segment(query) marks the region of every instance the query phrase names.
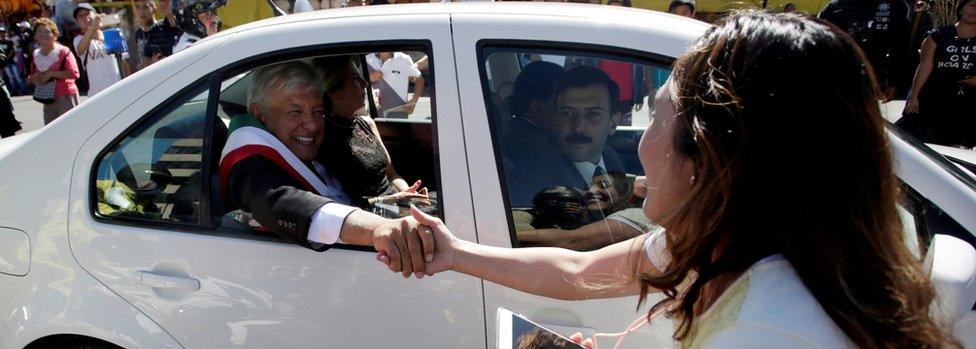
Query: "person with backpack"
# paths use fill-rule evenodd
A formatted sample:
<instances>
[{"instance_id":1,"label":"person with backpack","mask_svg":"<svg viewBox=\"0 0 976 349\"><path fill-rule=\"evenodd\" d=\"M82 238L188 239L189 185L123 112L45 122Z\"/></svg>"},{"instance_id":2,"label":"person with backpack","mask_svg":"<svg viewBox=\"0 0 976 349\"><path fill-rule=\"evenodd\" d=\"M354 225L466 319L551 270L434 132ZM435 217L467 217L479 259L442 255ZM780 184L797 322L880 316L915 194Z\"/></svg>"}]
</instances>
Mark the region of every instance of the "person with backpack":
<instances>
[{"instance_id":1,"label":"person with backpack","mask_svg":"<svg viewBox=\"0 0 976 349\"><path fill-rule=\"evenodd\" d=\"M96 13L94 7L88 3L79 3L74 10L74 17L82 32L74 37L73 45L87 72L89 87L87 93L89 97L94 96L104 89L121 80L122 76L119 65L115 58L108 50L101 27L102 17ZM128 55L124 53L122 58L126 60Z\"/></svg>"}]
</instances>

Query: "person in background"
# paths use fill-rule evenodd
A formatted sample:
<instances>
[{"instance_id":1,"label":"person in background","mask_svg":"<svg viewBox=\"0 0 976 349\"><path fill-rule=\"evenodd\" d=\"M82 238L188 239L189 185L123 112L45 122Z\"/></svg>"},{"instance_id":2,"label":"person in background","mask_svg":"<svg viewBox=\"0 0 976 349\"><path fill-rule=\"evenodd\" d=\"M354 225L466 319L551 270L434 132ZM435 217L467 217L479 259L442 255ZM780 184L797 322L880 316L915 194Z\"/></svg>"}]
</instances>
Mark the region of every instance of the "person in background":
<instances>
[{"instance_id":1,"label":"person in background","mask_svg":"<svg viewBox=\"0 0 976 349\"><path fill-rule=\"evenodd\" d=\"M819 18L830 22L846 32L854 39L865 53L884 92L882 101L886 103L897 96L899 86L904 85L902 80L905 59L909 53L910 33L909 8L905 0L831 0L818 15Z\"/></svg>"},{"instance_id":2,"label":"person in background","mask_svg":"<svg viewBox=\"0 0 976 349\"><path fill-rule=\"evenodd\" d=\"M515 80L511 94L507 100L509 110L511 114L501 146L503 154L514 166L523 166L525 161L537 158L541 156L558 156L559 152L554 143L550 141L550 135L554 127L555 91L555 83L561 79L565 73L562 67L557 64L545 61L535 61L524 66Z\"/></svg>"},{"instance_id":3,"label":"person in background","mask_svg":"<svg viewBox=\"0 0 976 349\"><path fill-rule=\"evenodd\" d=\"M696 8L696 4L695 0L672 0L669 4L668 9L668 13L669 13L690 18L695 18Z\"/></svg>"},{"instance_id":4,"label":"person in background","mask_svg":"<svg viewBox=\"0 0 976 349\"><path fill-rule=\"evenodd\" d=\"M515 249L483 245L455 238L441 221L416 210L411 211L422 225L433 230L437 251L426 269L427 275L450 269L531 294L566 300L638 296L638 305L648 300L648 293L663 293L645 315L649 318L661 313L674 320L677 346L696 348L940 348L960 345L935 317L936 292L921 262L905 242L899 206L899 183L877 96L878 87L864 55L850 37L832 25L800 15L751 11L735 13L710 29L675 62L673 78L658 92L654 121L643 134L638 151L649 189L643 204L644 215L663 228L588 253L556 248ZM591 349L594 344L577 333L572 339ZM796 145L788 159L782 156L783 145ZM799 101L812 101L803 108L789 108ZM377 258L384 265L390 258L378 253ZM792 71L791 79L783 79L783 71ZM831 134L831 142L822 142L823 134Z\"/></svg>"},{"instance_id":5,"label":"person in background","mask_svg":"<svg viewBox=\"0 0 976 349\"><path fill-rule=\"evenodd\" d=\"M412 114L417 102L424 92L424 80L416 64L409 55L401 52L380 52L367 55L367 61L370 72L370 80L379 91L379 117L396 118L406 118ZM408 98L409 92L409 85L412 81L414 94Z\"/></svg>"},{"instance_id":6,"label":"person in background","mask_svg":"<svg viewBox=\"0 0 976 349\"><path fill-rule=\"evenodd\" d=\"M10 137L22 128L19 121L15 118L13 105L11 101L9 92L2 78L0 80L0 138ZM0 69L6 69L6 67L14 66L13 55L7 53L15 48L12 42L6 45L0 40Z\"/></svg>"},{"instance_id":7,"label":"person in background","mask_svg":"<svg viewBox=\"0 0 976 349\"><path fill-rule=\"evenodd\" d=\"M295 0L292 9L292 14L298 13L314 11L313 7L308 0Z\"/></svg>"},{"instance_id":8,"label":"person in background","mask_svg":"<svg viewBox=\"0 0 976 349\"><path fill-rule=\"evenodd\" d=\"M177 20L183 32L173 49L174 54L187 48L206 37L218 33L221 27L220 17L213 11L206 11L195 13L192 9L186 8L182 8L179 12Z\"/></svg>"},{"instance_id":9,"label":"person in background","mask_svg":"<svg viewBox=\"0 0 976 349\"><path fill-rule=\"evenodd\" d=\"M903 118L895 123L924 142L969 148L976 147L976 65L976 0L966 0L959 3L957 10L958 21L953 25L941 27L931 31L922 43L921 56Z\"/></svg>"},{"instance_id":10,"label":"person in background","mask_svg":"<svg viewBox=\"0 0 976 349\"><path fill-rule=\"evenodd\" d=\"M88 3L79 3L74 10L75 18L82 33L74 37L73 43L76 52L81 59L86 71L89 83L88 96L93 96L117 82L121 80L121 72L115 56L108 52L101 27L102 15L97 14L94 8ZM123 61L128 58L128 53L123 53Z\"/></svg>"},{"instance_id":11,"label":"person in background","mask_svg":"<svg viewBox=\"0 0 976 349\"><path fill-rule=\"evenodd\" d=\"M7 31L5 27L0 26L0 48L4 57L0 58L0 61L4 61L6 65L0 68L9 83L9 92L13 95L17 95L26 94L28 90L19 66L17 58L18 44L11 39L18 38L16 34Z\"/></svg>"},{"instance_id":12,"label":"person in background","mask_svg":"<svg viewBox=\"0 0 976 349\"><path fill-rule=\"evenodd\" d=\"M607 5L614 6L629 7L627 8L632 7L631 2L631 0L608 0Z\"/></svg>"},{"instance_id":13,"label":"person in background","mask_svg":"<svg viewBox=\"0 0 976 349\"><path fill-rule=\"evenodd\" d=\"M797 11L796 5L792 3L788 3L784 6L783 11L785 13L792 13Z\"/></svg>"},{"instance_id":14,"label":"person in background","mask_svg":"<svg viewBox=\"0 0 976 349\"><path fill-rule=\"evenodd\" d=\"M394 204L402 200L427 198L420 186L420 181L409 184L396 171L374 120L369 117L355 114L365 106L366 81L350 56L337 56L316 59L313 63L322 74L324 82L323 100L325 112L325 123L323 140L317 158L340 182L344 191L350 198L353 205L362 208L369 208L378 203Z\"/></svg>"},{"instance_id":15,"label":"person in background","mask_svg":"<svg viewBox=\"0 0 976 349\"><path fill-rule=\"evenodd\" d=\"M154 63L165 57L172 55L174 46L182 32L178 27L172 8L172 0L162 0L157 8L155 0L140 0L135 2L134 16L139 27L134 34L137 44L137 51L139 55L139 70ZM165 17L163 21L157 21L154 16L157 10Z\"/></svg>"},{"instance_id":16,"label":"person in background","mask_svg":"<svg viewBox=\"0 0 976 349\"><path fill-rule=\"evenodd\" d=\"M58 26L59 32L64 33L68 36L79 28L78 27L74 14L75 6L76 8L75 0L55 0L53 15L54 20ZM50 17L50 15L46 15L42 13L42 17ZM43 10L48 10L46 5Z\"/></svg>"},{"instance_id":17,"label":"person in background","mask_svg":"<svg viewBox=\"0 0 976 349\"><path fill-rule=\"evenodd\" d=\"M35 40L39 47L33 51L33 61L28 79L31 83L35 85L47 82L53 79L57 81L55 85L55 101L50 104L45 104L43 108L43 117L45 126L69 110L78 105L78 90L74 82L80 75L77 62L74 56L66 46L60 45L57 41L59 34L56 23L46 18L38 18L34 25Z\"/></svg>"}]
</instances>

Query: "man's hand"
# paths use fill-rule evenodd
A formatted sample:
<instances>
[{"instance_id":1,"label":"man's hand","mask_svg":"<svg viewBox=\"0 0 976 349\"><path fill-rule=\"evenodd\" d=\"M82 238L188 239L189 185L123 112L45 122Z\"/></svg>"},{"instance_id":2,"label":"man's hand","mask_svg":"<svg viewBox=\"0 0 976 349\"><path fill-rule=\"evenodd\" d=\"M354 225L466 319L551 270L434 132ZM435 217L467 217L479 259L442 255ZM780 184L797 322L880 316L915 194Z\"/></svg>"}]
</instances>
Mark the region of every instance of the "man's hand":
<instances>
[{"instance_id":1,"label":"man's hand","mask_svg":"<svg viewBox=\"0 0 976 349\"><path fill-rule=\"evenodd\" d=\"M884 91L883 100L882 98L882 103L886 103L892 100L897 92L897 89L894 87L890 87L889 85Z\"/></svg>"},{"instance_id":2,"label":"man's hand","mask_svg":"<svg viewBox=\"0 0 976 349\"><path fill-rule=\"evenodd\" d=\"M93 18L92 22L90 27L89 25L88 32L93 33L97 32L101 27L101 23L103 15L105 14L101 14L94 16L94 20Z\"/></svg>"},{"instance_id":3,"label":"man's hand","mask_svg":"<svg viewBox=\"0 0 976 349\"><path fill-rule=\"evenodd\" d=\"M380 71L373 71L369 73L370 79L370 81L375 83L376 82L380 81L383 77L383 73Z\"/></svg>"},{"instance_id":4,"label":"man's hand","mask_svg":"<svg viewBox=\"0 0 976 349\"><path fill-rule=\"evenodd\" d=\"M646 176L637 176L634 181L633 188L633 192L632 190L634 196L642 198L646 197L647 193L647 189Z\"/></svg>"},{"instance_id":5,"label":"man's hand","mask_svg":"<svg viewBox=\"0 0 976 349\"><path fill-rule=\"evenodd\" d=\"M425 262L433 259L435 251L435 245L433 233L430 229L423 229L418 231L418 222L412 216L395 220L388 220L374 230L372 240L374 248L381 254L388 257L388 266L391 271L401 272L406 279L412 272L419 278L423 277L426 267Z\"/></svg>"},{"instance_id":6,"label":"man's hand","mask_svg":"<svg viewBox=\"0 0 976 349\"><path fill-rule=\"evenodd\" d=\"M918 113L919 108L919 104L918 99L913 96L912 96L906 104L904 111L906 113Z\"/></svg>"},{"instance_id":7,"label":"man's hand","mask_svg":"<svg viewBox=\"0 0 976 349\"><path fill-rule=\"evenodd\" d=\"M421 211L414 206L411 206L411 218L415 219L420 224L418 228L422 236L430 235L437 246L432 258L427 260L423 274L417 275L418 279L424 275L431 276L439 272L447 270L452 270L455 266L455 260L456 252L464 242L453 235L439 218L431 216ZM386 265L392 270L395 271L393 263L396 259L389 256L381 251L377 256L377 260Z\"/></svg>"}]
</instances>

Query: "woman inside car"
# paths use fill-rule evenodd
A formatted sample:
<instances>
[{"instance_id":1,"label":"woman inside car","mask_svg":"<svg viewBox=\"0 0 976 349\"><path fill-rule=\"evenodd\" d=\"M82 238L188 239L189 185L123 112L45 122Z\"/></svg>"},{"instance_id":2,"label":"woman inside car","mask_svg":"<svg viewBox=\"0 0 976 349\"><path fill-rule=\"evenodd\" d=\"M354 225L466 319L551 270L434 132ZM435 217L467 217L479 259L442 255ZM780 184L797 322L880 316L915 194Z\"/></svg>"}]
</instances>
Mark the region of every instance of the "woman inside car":
<instances>
[{"instance_id":1,"label":"woman inside car","mask_svg":"<svg viewBox=\"0 0 976 349\"><path fill-rule=\"evenodd\" d=\"M426 273L454 270L529 293L566 300L577 300L638 295L641 304L652 291L665 295L646 315L665 313L675 320L674 338L683 346L711 348L744 347L815 348L866 347L942 347L959 345L929 314L935 292L919 261L905 244L897 206L900 191L878 103L880 92L862 52L846 34L830 24L798 15L740 12L711 28L674 65L674 75L656 96L654 120L643 135L638 150L648 189L642 208L648 218L662 227L639 237L585 253L556 248L507 249L480 245L455 238L441 221L414 210L419 222L433 229L438 250ZM795 72L788 80L782 77L781 71ZM789 148L790 156L782 156L783 147Z\"/></svg>"},{"instance_id":2,"label":"woman inside car","mask_svg":"<svg viewBox=\"0 0 976 349\"><path fill-rule=\"evenodd\" d=\"M393 166L375 123L371 118L357 114L365 105L365 92L367 85L351 56L335 56L315 59L314 64L323 77L324 87L323 102L325 106L325 135L318 158L340 182L355 206L366 208L371 207L378 203L394 204L402 200L426 198L426 189L422 189L419 180L411 185L398 175Z\"/></svg>"}]
</instances>

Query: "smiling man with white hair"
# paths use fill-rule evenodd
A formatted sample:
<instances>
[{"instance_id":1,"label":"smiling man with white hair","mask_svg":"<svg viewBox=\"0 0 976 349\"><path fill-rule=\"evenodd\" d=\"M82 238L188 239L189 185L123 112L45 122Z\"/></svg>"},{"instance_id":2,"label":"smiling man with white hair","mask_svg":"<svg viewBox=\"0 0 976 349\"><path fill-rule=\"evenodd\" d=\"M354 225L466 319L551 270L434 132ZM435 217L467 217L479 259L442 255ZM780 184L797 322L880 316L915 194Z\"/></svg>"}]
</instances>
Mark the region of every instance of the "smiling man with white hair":
<instances>
[{"instance_id":1,"label":"smiling man with white hair","mask_svg":"<svg viewBox=\"0 0 976 349\"><path fill-rule=\"evenodd\" d=\"M412 218L389 220L349 206L349 198L343 193L340 185L315 158L323 138L324 126L323 84L309 64L299 61L291 61L257 68L251 74L251 83L248 93L248 114L234 116L229 127L230 134L222 152L219 169L221 189L225 199L251 214L258 223L287 240L317 251L326 251L333 243L343 243L375 247L379 251L392 251L402 263L404 274L424 271L424 257L433 253L433 240L428 230L424 236L418 235L416 221Z\"/></svg>"}]
</instances>

